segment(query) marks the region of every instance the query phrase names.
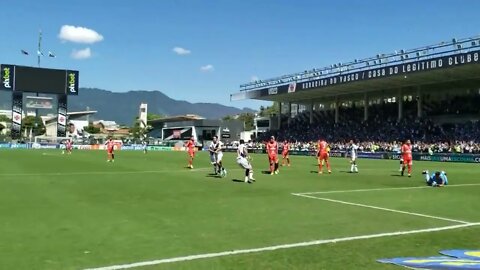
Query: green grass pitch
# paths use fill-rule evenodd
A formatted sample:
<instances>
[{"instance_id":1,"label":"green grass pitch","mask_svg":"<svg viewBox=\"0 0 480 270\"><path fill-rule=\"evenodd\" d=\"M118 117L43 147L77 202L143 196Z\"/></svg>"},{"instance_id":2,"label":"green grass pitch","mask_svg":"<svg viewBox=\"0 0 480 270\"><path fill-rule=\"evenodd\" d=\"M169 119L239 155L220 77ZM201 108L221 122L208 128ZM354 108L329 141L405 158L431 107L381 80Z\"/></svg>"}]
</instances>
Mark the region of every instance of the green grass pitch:
<instances>
[{"instance_id":1,"label":"green grass pitch","mask_svg":"<svg viewBox=\"0 0 480 270\"><path fill-rule=\"evenodd\" d=\"M333 174L318 176L315 158L294 156L291 167L281 167L279 175L262 174L268 167L266 155L253 155L256 183L248 184L232 180L243 180L244 173L236 164L234 154L226 154L224 159L229 175L225 178L213 178L207 153L198 153L193 170L186 169L186 154L177 152L117 152L115 163L106 163L106 153L102 151L76 151L71 155L63 155L58 150L0 150L0 269L84 269L176 258L192 255L251 249L322 240L437 228L480 222L479 204L480 184L478 165L453 163L414 162L413 178L398 177L398 161L374 160L358 160L359 174L345 173L350 168L347 159L332 159ZM127 269L390 269L399 268L377 263L375 259L408 256L432 256L442 249L470 248L479 249L480 226L468 226L450 230L332 242L309 246L222 256L157 264ZM451 186L443 188L413 188L425 185L421 173L423 169L447 171ZM334 193L328 191L350 191Z\"/></svg>"}]
</instances>

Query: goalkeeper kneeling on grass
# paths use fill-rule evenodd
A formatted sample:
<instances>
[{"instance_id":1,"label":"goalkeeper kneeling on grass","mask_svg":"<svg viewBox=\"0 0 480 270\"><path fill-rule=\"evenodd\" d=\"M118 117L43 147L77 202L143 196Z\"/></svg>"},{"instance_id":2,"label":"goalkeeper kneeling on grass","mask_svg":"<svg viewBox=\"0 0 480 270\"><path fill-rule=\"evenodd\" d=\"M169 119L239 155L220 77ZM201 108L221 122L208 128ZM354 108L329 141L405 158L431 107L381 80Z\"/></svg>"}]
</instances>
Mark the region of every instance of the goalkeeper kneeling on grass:
<instances>
[{"instance_id":1,"label":"goalkeeper kneeling on grass","mask_svg":"<svg viewBox=\"0 0 480 270\"><path fill-rule=\"evenodd\" d=\"M434 173L430 174L428 170L422 172L425 176L426 183L428 186L437 187L441 187L447 185L448 185L448 181L447 174L445 171L437 171Z\"/></svg>"}]
</instances>

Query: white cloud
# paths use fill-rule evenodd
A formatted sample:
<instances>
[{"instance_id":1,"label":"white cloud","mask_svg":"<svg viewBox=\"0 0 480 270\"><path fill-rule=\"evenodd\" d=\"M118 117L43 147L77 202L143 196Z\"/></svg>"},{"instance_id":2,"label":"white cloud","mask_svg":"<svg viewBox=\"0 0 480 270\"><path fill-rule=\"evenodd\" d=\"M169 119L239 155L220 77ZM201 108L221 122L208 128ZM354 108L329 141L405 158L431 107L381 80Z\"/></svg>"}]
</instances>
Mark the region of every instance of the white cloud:
<instances>
[{"instance_id":1,"label":"white cloud","mask_svg":"<svg viewBox=\"0 0 480 270\"><path fill-rule=\"evenodd\" d=\"M178 55L187 55L191 53L191 51L187 49L180 47L174 47L172 51Z\"/></svg>"},{"instance_id":2,"label":"white cloud","mask_svg":"<svg viewBox=\"0 0 480 270\"><path fill-rule=\"evenodd\" d=\"M200 70L203 72L209 72L214 70L214 66L210 64L200 67Z\"/></svg>"},{"instance_id":3,"label":"white cloud","mask_svg":"<svg viewBox=\"0 0 480 270\"><path fill-rule=\"evenodd\" d=\"M92 55L90 48L87 47L87 48L80 50L76 50L75 48L72 52L71 56L72 58L81 60L82 59L87 59L91 57Z\"/></svg>"},{"instance_id":4,"label":"white cloud","mask_svg":"<svg viewBox=\"0 0 480 270\"><path fill-rule=\"evenodd\" d=\"M254 75L251 77L251 82L254 82L259 80L259 77Z\"/></svg>"},{"instance_id":5,"label":"white cloud","mask_svg":"<svg viewBox=\"0 0 480 270\"><path fill-rule=\"evenodd\" d=\"M67 25L63 25L60 30L58 37L64 42L68 41L76 43L82 43L91 44L102 41L104 38L103 36L94 30L88 28L76 26Z\"/></svg>"}]
</instances>

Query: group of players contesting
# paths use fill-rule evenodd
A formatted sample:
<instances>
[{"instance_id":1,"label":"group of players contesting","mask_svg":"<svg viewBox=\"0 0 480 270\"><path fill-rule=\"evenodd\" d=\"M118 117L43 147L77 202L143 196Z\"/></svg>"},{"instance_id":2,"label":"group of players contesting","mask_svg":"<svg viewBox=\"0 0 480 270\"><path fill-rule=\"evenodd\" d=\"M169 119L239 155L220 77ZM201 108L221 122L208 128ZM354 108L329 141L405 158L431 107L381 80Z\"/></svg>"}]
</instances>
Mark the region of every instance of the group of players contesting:
<instances>
[{"instance_id":1,"label":"group of players contesting","mask_svg":"<svg viewBox=\"0 0 480 270\"><path fill-rule=\"evenodd\" d=\"M210 155L211 164L213 165L215 174L225 178L227 172L222 163L223 155L223 143L219 140L217 136L214 136L212 141L208 148ZM250 183L254 182L253 173L253 168L250 162L251 158L244 140L240 140L238 148L236 161L239 166L245 170L245 182ZM330 148L328 144L325 140L319 140L317 145L316 156L318 163L318 174L323 174L323 167L326 166L328 174L332 174L331 166L329 160L330 152ZM279 174L279 160L278 156L279 150L279 145L273 135L266 144L266 151L269 163L270 175ZM412 169L412 146L410 140L406 140L401 148L400 169L401 176L405 175L406 169L409 177L411 177ZM447 172L443 171L437 171L431 174L426 170L421 173L425 176L426 184L433 187L441 187L448 184ZM347 150L346 157L350 159L350 173L358 173L357 159L359 146L351 139ZM195 143L193 137L185 144L188 154L188 168L193 168L193 162L195 155ZM282 147L282 166L290 166L290 160L289 155L290 145L288 141L284 141Z\"/></svg>"},{"instance_id":2,"label":"group of players contesting","mask_svg":"<svg viewBox=\"0 0 480 270\"><path fill-rule=\"evenodd\" d=\"M214 174L224 178L227 174L227 171L223 165L223 153L224 145L215 135L208 148L211 163L214 169ZM251 158L244 140L240 140L238 148L236 161L239 166L245 170L245 175L244 182L251 183L255 181L253 177L253 168L250 162ZM266 144L266 151L268 158L270 170L270 175L279 174L279 160L278 155L280 147L273 135ZM319 140L317 145L316 156L318 163L318 174L323 174L323 168L325 165L330 175L332 172L329 160L330 152L330 148L328 144L325 140ZM406 169L409 177L411 177L412 169L412 146L410 140L406 140L401 148L400 169L401 176L404 176ZM427 169L421 173L424 175L426 184L433 187L441 187L449 184L446 171L436 171L431 174ZM350 159L350 173L358 173L357 160L359 146L351 139L345 156ZM193 137L184 144L188 155L188 163L187 168L193 169L193 163L196 151L196 145ZM284 141L282 147L282 166L291 166L289 155L290 147L289 141ZM107 152L107 162L114 162L114 157L115 143L110 137L105 144ZM62 153L72 154L73 142L69 139L64 141L65 149ZM143 152L147 154L147 145L145 141L143 144Z\"/></svg>"}]
</instances>

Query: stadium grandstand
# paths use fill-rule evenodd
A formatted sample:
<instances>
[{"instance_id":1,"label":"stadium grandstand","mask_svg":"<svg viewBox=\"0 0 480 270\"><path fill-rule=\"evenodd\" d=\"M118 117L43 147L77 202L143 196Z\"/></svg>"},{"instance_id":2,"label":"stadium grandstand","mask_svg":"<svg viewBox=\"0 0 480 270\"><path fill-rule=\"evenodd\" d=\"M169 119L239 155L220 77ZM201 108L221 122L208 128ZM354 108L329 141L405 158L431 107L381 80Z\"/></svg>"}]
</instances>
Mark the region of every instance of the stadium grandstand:
<instances>
[{"instance_id":1,"label":"stadium grandstand","mask_svg":"<svg viewBox=\"0 0 480 270\"><path fill-rule=\"evenodd\" d=\"M290 140L298 148L307 147L320 138L328 139L334 149L343 150L350 139L354 139L359 142L361 150L368 151L382 150L387 151L394 151L402 140L409 139L414 140L414 151L474 153L480 152L480 83L480 37L473 38L457 39L409 50L400 50L387 54L380 54L364 59L358 59L345 63L337 63L323 68L307 70L297 73L240 85L240 91L231 95L231 101L252 99L276 102L279 113L270 117L276 120L269 130L257 139L259 143L274 134L279 141Z\"/></svg>"}]
</instances>

